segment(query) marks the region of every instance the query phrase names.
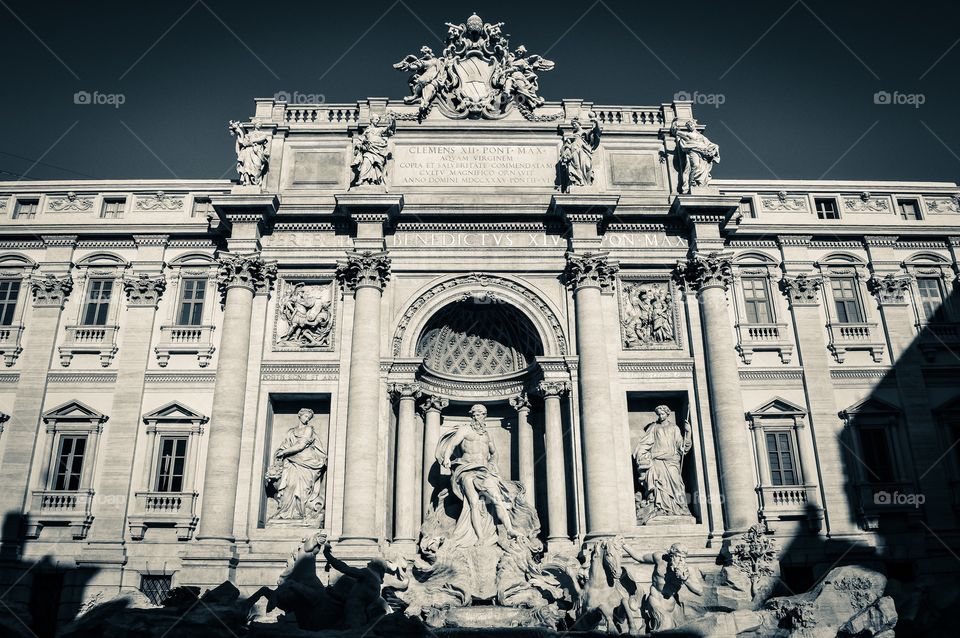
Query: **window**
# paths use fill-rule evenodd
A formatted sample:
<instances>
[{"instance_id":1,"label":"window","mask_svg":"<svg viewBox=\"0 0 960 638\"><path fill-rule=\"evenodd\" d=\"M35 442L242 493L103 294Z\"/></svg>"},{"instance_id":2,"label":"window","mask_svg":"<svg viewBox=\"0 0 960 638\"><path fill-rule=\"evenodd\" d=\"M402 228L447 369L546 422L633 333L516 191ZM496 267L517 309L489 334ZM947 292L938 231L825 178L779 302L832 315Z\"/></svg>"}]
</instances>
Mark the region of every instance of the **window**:
<instances>
[{"instance_id":1,"label":"window","mask_svg":"<svg viewBox=\"0 0 960 638\"><path fill-rule=\"evenodd\" d=\"M87 298L83 316L83 325L90 326L101 326L106 325L113 285L113 280L95 279L91 279L89 285Z\"/></svg>"},{"instance_id":2,"label":"window","mask_svg":"<svg viewBox=\"0 0 960 638\"><path fill-rule=\"evenodd\" d=\"M14 213L14 218L21 219L31 219L36 217L39 206L39 199L27 199L25 200L19 200L16 205Z\"/></svg>"},{"instance_id":3,"label":"window","mask_svg":"<svg viewBox=\"0 0 960 638\"><path fill-rule=\"evenodd\" d=\"M832 198L816 198L815 201L816 212L819 219L839 219L839 213L837 207L836 200Z\"/></svg>"},{"instance_id":4,"label":"window","mask_svg":"<svg viewBox=\"0 0 960 638\"><path fill-rule=\"evenodd\" d=\"M61 437L57 458L57 463L54 479L53 490L77 491L80 487L81 475L86 447L87 439L86 435L70 435Z\"/></svg>"},{"instance_id":5,"label":"window","mask_svg":"<svg viewBox=\"0 0 960 638\"><path fill-rule=\"evenodd\" d=\"M773 316L768 287L766 278L760 277L746 277L742 279L747 321L752 324L763 324L772 323Z\"/></svg>"},{"instance_id":6,"label":"window","mask_svg":"<svg viewBox=\"0 0 960 638\"><path fill-rule=\"evenodd\" d=\"M155 605L161 605L169 595L172 585L172 575L141 575L140 591Z\"/></svg>"},{"instance_id":7,"label":"window","mask_svg":"<svg viewBox=\"0 0 960 638\"><path fill-rule=\"evenodd\" d=\"M917 279L917 284L923 317L928 322L936 322L944 320L943 297L943 292L940 279L933 277L921 277Z\"/></svg>"},{"instance_id":8,"label":"window","mask_svg":"<svg viewBox=\"0 0 960 638\"><path fill-rule=\"evenodd\" d=\"M741 216L745 218L752 218L756 217L754 210L753 203L751 198L745 198L741 200L739 206L738 211Z\"/></svg>"},{"instance_id":9,"label":"window","mask_svg":"<svg viewBox=\"0 0 960 638\"><path fill-rule=\"evenodd\" d=\"M211 201L208 199L199 199L195 199L193 210L193 217L205 218L209 214L213 213L214 210Z\"/></svg>"},{"instance_id":10,"label":"window","mask_svg":"<svg viewBox=\"0 0 960 638\"><path fill-rule=\"evenodd\" d=\"M864 466L863 473L868 483L887 483L895 481L894 466L886 428L882 426L872 426L862 425L858 428L863 457L862 461Z\"/></svg>"},{"instance_id":11,"label":"window","mask_svg":"<svg viewBox=\"0 0 960 638\"><path fill-rule=\"evenodd\" d=\"M125 199L105 199L103 203L101 214L101 218L122 218L125 206Z\"/></svg>"},{"instance_id":12,"label":"window","mask_svg":"<svg viewBox=\"0 0 960 638\"><path fill-rule=\"evenodd\" d=\"M767 431L766 439L772 486L799 485L799 478L796 471L796 461L793 448L791 433L787 431Z\"/></svg>"},{"instance_id":13,"label":"window","mask_svg":"<svg viewBox=\"0 0 960 638\"><path fill-rule=\"evenodd\" d=\"M917 220L922 219L918 202L917 200L897 200L897 205L901 218L905 220Z\"/></svg>"},{"instance_id":14,"label":"window","mask_svg":"<svg viewBox=\"0 0 960 638\"><path fill-rule=\"evenodd\" d=\"M182 492L185 470L187 445L188 439L184 437L160 437L156 491L161 492Z\"/></svg>"},{"instance_id":15,"label":"window","mask_svg":"<svg viewBox=\"0 0 960 638\"><path fill-rule=\"evenodd\" d=\"M836 277L831 279L831 286L836 312L836 322L841 323L864 323L864 318L857 289L856 279L852 277Z\"/></svg>"},{"instance_id":16,"label":"window","mask_svg":"<svg viewBox=\"0 0 960 638\"><path fill-rule=\"evenodd\" d=\"M202 324L207 279L187 278L181 281L179 309L177 316L177 325L184 326L197 326Z\"/></svg>"},{"instance_id":17,"label":"window","mask_svg":"<svg viewBox=\"0 0 960 638\"><path fill-rule=\"evenodd\" d=\"M19 280L6 279L8 280L0 280L0 326L11 326L13 322L21 285Z\"/></svg>"}]
</instances>

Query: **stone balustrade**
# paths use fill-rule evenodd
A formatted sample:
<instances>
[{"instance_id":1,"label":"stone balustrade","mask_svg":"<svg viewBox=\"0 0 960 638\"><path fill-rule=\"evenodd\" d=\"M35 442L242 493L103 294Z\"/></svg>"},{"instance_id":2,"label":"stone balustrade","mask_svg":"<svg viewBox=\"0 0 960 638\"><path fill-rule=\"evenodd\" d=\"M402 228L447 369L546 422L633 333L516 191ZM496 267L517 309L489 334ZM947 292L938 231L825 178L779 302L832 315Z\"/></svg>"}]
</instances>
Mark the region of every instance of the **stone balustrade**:
<instances>
[{"instance_id":1,"label":"stone balustrade","mask_svg":"<svg viewBox=\"0 0 960 638\"><path fill-rule=\"evenodd\" d=\"M38 490L33 492L30 508L26 518L25 534L27 538L38 538L43 525L70 526L73 537L78 540L85 538L93 519L92 512L94 493L92 489L74 491L58 490Z\"/></svg>"},{"instance_id":2,"label":"stone balustrade","mask_svg":"<svg viewBox=\"0 0 960 638\"><path fill-rule=\"evenodd\" d=\"M196 506L198 495L192 492L167 492L144 491L135 493L135 500L128 521L130 535L133 540L142 540L148 527L173 527L179 540L190 540L197 525Z\"/></svg>"},{"instance_id":3,"label":"stone balustrade","mask_svg":"<svg viewBox=\"0 0 960 638\"><path fill-rule=\"evenodd\" d=\"M60 362L63 367L68 367L76 354L99 354L103 368L109 366L117 352L117 335L120 328L116 325L95 326L77 325L67 325L66 330L66 337L59 349Z\"/></svg>"},{"instance_id":4,"label":"stone balustrade","mask_svg":"<svg viewBox=\"0 0 960 638\"><path fill-rule=\"evenodd\" d=\"M162 367L166 367L172 354L193 354L197 355L200 367L207 367L216 349L213 340L215 327L211 325L188 326L162 325L160 331L160 338L155 348L158 364Z\"/></svg>"}]
</instances>

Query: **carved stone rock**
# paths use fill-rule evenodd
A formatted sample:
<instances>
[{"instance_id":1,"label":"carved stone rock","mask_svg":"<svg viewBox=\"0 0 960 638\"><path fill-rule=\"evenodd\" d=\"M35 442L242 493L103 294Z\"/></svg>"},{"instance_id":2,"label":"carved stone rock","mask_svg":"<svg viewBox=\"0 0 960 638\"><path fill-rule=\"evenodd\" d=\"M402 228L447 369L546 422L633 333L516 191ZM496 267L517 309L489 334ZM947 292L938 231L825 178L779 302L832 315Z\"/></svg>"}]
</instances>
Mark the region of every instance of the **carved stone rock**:
<instances>
[{"instance_id":1,"label":"carved stone rock","mask_svg":"<svg viewBox=\"0 0 960 638\"><path fill-rule=\"evenodd\" d=\"M758 584L765 578L775 575L773 567L778 559L778 552L775 541L772 537L766 534L762 525L755 524L741 538L741 542L734 545L731 551L733 564L741 572L746 575L750 582L751 598L757 598Z\"/></svg>"}]
</instances>

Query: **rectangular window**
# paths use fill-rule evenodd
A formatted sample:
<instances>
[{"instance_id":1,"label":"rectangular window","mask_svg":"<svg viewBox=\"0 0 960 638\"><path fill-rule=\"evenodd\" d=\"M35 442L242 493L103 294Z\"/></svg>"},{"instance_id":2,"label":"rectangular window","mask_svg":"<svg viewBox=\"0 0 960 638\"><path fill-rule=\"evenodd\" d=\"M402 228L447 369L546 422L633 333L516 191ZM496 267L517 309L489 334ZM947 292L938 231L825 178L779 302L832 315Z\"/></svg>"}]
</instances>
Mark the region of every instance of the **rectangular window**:
<instances>
[{"instance_id":1,"label":"rectangular window","mask_svg":"<svg viewBox=\"0 0 960 638\"><path fill-rule=\"evenodd\" d=\"M791 433L787 431L767 431L766 440L772 485L776 486L793 485L799 485L799 479L796 469L796 462L793 449Z\"/></svg>"},{"instance_id":2,"label":"rectangular window","mask_svg":"<svg viewBox=\"0 0 960 638\"><path fill-rule=\"evenodd\" d=\"M106 325L109 313L110 299L112 294L113 280L93 279L89 281L88 293L83 316L83 325L92 326L101 326Z\"/></svg>"},{"instance_id":3,"label":"rectangular window","mask_svg":"<svg viewBox=\"0 0 960 638\"><path fill-rule=\"evenodd\" d=\"M773 315L767 281L765 277L746 277L742 279L747 321L752 324L765 324L773 322Z\"/></svg>"},{"instance_id":4,"label":"rectangular window","mask_svg":"<svg viewBox=\"0 0 960 638\"><path fill-rule=\"evenodd\" d=\"M80 489L81 476L87 439L86 435L61 436L53 485L53 490L60 490L75 491Z\"/></svg>"},{"instance_id":5,"label":"rectangular window","mask_svg":"<svg viewBox=\"0 0 960 638\"><path fill-rule=\"evenodd\" d=\"M101 218L122 218L125 206L125 199L104 199L101 214Z\"/></svg>"},{"instance_id":6,"label":"rectangular window","mask_svg":"<svg viewBox=\"0 0 960 638\"><path fill-rule=\"evenodd\" d=\"M918 202L917 200L897 200L898 209L902 219L907 220L917 220L922 219Z\"/></svg>"},{"instance_id":7,"label":"rectangular window","mask_svg":"<svg viewBox=\"0 0 960 638\"><path fill-rule=\"evenodd\" d=\"M832 198L816 198L815 201L816 212L819 219L839 219L839 214L836 202L836 200Z\"/></svg>"},{"instance_id":8,"label":"rectangular window","mask_svg":"<svg viewBox=\"0 0 960 638\"><path fill-rule=\"evenodd\" d=\"M39 206L39 199L26 199L24 200L18 200L14 212L14 218L19 219L31 219L36 217Z\"/></svg>"},{"instance_id":9,"label":"rectangular window","mask_svg":"<svg viewBox=\"0 0 960 638\"><path fill-rule=\"evenodd\" d=\"M202 322L207 280L205 279L188 278L182 280L180 290L180 300L176 323L181 326L200 326Z\"/></svg>"},{"instance_id":10,"label":"rectangular window","mask_svg":"<svg viewBox=\"0 0 960 638\"><path fill-rule=\"evenodd\" d=\"M0 326L10 326L13 322L21 285L19 280L5 279L7 280L0 280Z\"/></svg>"},{"instance_id":11,"label":"rectangular window","mask_svg":"<svg viewBox=\"0 0 960 638\"><path fill-rule=\"evenodd\" d=\"M857 289L856 279L852 277L834 277L830 281L837 316L836 319L838 323L864 323L864 317Z\"/></svg>"},{"instance_id":12,"label":"rectangular window","mask_svg":"<svg viewBox=\"0 0 960 638\"><path fill-rule=\"evenodd\" d=\"M187 437L160 437L156 491L161 492L182 492L186 461Z\"/></svg>"},{"instance_id":13,"label":"rectangular window","mask_svg":"<svg viewBox=\"0 0 960 638\"><path fill-rule=\"evenodd\" d=\"M743 198L739 205L739 213L745 218L755 218L756 216L753 205L753 202L751 198Z\"/></svg>"},{"instance_id":14,"label":"rectangular window","mask_svg":"<svg viewBox=\"0 0 960 638\"><path fill-rule=\"evenodd\" d=\"M214 210L211 201L208 199L201 199L195 199L192 217L206 218L208 214L213 213Z\"/></svg>"},{"instance_id":15,"label":"rectangular window","mask_svg":"<svg viewBox=\"0 0 960 638\"><path fill-rule=\"evenodd\" d=\"M927 322L936 322L944 320L943 297L943 291L940 279L933 277L921 277L917 279L917 284L919 292L922 314Z\"/></svg>"},{"instance_id":16,"label":"rectangular window","mask_svg":"<svg viewBox=\"0 0 960 638\"><path fill-rule=\"evenodd\" d=\"M169 595L172 585L172 575L141 575L140 591L155 605L162 605Z\"/></svg>"},{"instance_id":17,"label":"rectangular window","mask_svg":"<svg viewBox=\"0 0 960 638\"><path fill-rule=\"evenodd\" d=\"M859 433L863 455L862 462L863 466L862 471L868 483L887 483L896 481L896 476L886 428L877 426L859 426Z\"/></svg>"}]
</instances>

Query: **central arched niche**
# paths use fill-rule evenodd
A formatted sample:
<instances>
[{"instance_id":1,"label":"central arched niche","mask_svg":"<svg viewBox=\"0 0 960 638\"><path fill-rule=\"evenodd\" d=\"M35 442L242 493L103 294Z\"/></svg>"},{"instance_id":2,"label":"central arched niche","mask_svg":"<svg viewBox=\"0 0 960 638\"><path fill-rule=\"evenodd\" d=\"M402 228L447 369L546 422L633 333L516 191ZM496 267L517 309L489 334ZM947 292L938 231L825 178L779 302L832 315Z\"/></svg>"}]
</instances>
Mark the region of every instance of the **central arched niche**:
<instances>
[{"instance_id":1,"label":"central arched niche","mask_svg":"<svg viewBox=\"0 0 960 638\"><path fill-rule=\"evenodd\" d=\"M441 307L428 321L417 342L416 356L423 359L424 367L433 372L452 377L492 377L513 376L526 371L536 364L535 358L544 354L544 347L536 328L527 316L514 306L503 302L479 300L470 296Z\"/></svg>"}]
</instances>

